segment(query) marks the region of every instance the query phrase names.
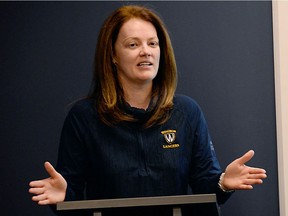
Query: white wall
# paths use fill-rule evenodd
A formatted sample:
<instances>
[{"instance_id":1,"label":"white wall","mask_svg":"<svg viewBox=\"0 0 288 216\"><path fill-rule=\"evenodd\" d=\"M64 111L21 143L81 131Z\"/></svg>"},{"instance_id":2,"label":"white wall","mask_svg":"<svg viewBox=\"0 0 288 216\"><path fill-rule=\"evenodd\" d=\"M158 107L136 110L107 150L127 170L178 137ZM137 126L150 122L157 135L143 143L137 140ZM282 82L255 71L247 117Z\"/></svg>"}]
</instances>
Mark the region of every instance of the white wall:
<instances>
[{"instance_id":1,"label":"white wall","mask_svg":"<svg viewBox=\"0 0 288 216\"><path fill-rule=\"evenodd\" d=\"M288 216L288 184L287 186L288 178L288 112L287 114L288 108L288 39L288 1L274 0L272 1L273 9L273 25L274 41L275 73L275 85L276 107L277 135L278 163L279 191L280 216Z\"/></svg>"}]
</instances>

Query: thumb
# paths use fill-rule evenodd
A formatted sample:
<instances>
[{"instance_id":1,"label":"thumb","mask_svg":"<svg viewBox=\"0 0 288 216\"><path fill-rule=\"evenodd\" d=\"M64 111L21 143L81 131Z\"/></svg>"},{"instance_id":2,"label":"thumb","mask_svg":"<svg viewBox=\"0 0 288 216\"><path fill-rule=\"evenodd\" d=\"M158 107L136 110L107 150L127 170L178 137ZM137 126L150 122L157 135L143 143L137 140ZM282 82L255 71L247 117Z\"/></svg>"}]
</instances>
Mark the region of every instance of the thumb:
<instances>
[{"instance_id":1,"label":"thumb","mask_svg":"<svg viewBox=\"0 0 288 216\"><path fill-rule=\"evenodd\" d=\"M244 164L250 160L251 160L254 155L255 154L253 150L250 150L243 155L243 156L238 159L238 161L240 164Z\"/></svg>"},{"instance_id":2,"label":"thumb","mask_svg":"<svg viewBox=\"0 0 288 216\"><path fill-rule=\"evenodd\" d=\"M44 164L44 166L48 174L53 178L57 178L58 174L58 173L51 164L52 163L50 163L46 161Z\"/></svg>"}]
</instances>

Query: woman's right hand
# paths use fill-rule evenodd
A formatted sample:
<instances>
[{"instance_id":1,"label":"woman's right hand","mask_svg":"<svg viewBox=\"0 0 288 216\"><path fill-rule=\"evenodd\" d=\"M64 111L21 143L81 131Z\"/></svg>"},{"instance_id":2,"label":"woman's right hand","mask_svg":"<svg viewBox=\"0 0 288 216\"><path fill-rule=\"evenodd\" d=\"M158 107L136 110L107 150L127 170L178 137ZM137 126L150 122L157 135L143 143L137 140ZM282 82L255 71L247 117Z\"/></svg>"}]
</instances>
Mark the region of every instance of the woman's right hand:
<instances>
[{"instance_id":1,"label":"woman's right hand","mask_svg":"<svg viewBox=\"0 0 288 216\"><path fill-rule=\"evenodd\" d=\"M29 193L35 194L32 198L33 201L38 202L39 205L56 204L56 203L64 201L66 193L67 186L67 182L66 181L61 174L57 172L54 168L49 162L45 162L44 166L50 177L45 179L35 181L31 181L29 185L30 186Z\"/></svg>"}]
</instances>

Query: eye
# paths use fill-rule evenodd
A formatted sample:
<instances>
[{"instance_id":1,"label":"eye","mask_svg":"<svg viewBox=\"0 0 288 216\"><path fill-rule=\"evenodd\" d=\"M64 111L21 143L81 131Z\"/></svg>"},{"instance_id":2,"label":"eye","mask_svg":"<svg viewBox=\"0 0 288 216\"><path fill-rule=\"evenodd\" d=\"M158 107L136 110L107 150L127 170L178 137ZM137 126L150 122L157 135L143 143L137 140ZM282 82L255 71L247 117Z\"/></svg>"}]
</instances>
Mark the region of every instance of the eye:
<instances>
[{"instance_id":1,"label":"eye","mask_svg":"<svg viewBox=\"0 0 288 216\"><path fill-rule=\"evenodd\" d=\"M127 47L133 49L137 47L139 45L135 42L131 42L127 44Z\"/></svg>"},{"instance_id":2,"label":"eye","mask_svg":"<svg viewBox=\"0 0 288 216\"><path fill-rule=\"evenodd\" d=\"M159 44L159 42L157 41L151 41L150 43L149 41L149 46L153 47L157 47Z\"/></svg>"}]
</instances>

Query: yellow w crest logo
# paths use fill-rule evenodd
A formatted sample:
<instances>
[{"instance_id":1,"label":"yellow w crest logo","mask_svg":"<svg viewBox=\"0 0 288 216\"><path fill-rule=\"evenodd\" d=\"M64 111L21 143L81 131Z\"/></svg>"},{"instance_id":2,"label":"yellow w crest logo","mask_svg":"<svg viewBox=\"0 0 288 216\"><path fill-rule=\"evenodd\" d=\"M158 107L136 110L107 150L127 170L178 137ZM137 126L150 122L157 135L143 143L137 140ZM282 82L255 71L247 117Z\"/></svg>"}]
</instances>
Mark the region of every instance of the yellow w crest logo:
<instances>
[{"instance_id":1,"label":"yellow w crest logo","mask_svg":"<svg viewBox=\"0 0 288 216\"><path fill-rule=\"evenodd\" d=\"M168 130L160 132L162 133L165 139L168 144L171 144L175 141L176 137L176 130Z\"/></svg>"}]
</instances>

